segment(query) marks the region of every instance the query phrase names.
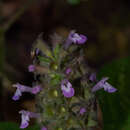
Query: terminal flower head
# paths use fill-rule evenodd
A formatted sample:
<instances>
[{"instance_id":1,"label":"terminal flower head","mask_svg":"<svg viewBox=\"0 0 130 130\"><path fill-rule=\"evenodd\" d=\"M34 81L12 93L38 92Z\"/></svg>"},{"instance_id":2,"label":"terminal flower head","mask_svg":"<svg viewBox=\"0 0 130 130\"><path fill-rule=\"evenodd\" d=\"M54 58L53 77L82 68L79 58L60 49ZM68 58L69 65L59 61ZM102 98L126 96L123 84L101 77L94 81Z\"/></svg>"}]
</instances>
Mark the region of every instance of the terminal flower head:
<instances>
[{"instance_id":1,"label":"terminal flower head","mask_svg":"<svg viewBox=\"0 0 130 130\"><path fill-rule=\"evenodd\" d=\"M73 96L74 96L75 90L74 92L74 88L73 88L71 83L66 79L64 80L63 80L61 84L61 88L62 92L65 97L70 98Z\"/></svg>"},{"instance_id":2,"label":"terminal flower head","mask_svg":"<svg viewBox=\"0 0 130 130\"><path fill-rule=\"evenodd\" d=\"M78 44L84 44L86 42L87 38L85 35L80 34L73 32L72 31L69 35L69 38L73 43Z\"/></svg>"},{"instance_id":3,"label":"terminal flower head","mask_svg":"<svg viewBox=\"0 0 130 130\"><path fill-rule=\"evenodd\" d=\"M86 36L81 34L75 33L75 31L71 31L69 34L69 35L65 43L65 49L67 49L72 43L79 44L83 44L87 41L87 37Z\"/></svg>"},{"instance_id":4,"label":"terminal flower head","mask_svg":"<svg viewBox=\"0 0 130 130\"><path fill-rule=\"evenodd\" d=\"M107 91L108 93L112 93L118 90L115 88L107 82L106 82L108 79L108 77L104 77L106 78L102 78L92 89L92 92L94 92L102 88L104 88L104 91Z\"/></svg>"}]
</instances>

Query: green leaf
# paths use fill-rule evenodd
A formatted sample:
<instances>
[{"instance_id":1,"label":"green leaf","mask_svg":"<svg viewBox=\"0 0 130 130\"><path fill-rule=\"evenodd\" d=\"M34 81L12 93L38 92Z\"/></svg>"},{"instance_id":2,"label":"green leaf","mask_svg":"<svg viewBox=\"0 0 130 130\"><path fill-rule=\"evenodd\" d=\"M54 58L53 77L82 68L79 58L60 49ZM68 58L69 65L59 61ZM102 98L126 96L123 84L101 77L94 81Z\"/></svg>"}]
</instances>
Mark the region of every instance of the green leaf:
<instances>
[{"instance_id":1,"label":"green leaf","mask_svg":"<svg viewBox=\"0 0 130 130\"><path fill-rule=\"evenodd\" d=\"M40 57L38 57L41 62L50 63L52 61L48 58L47 58L39 56Z\"/></svg>"},{"instance_id":2,"label":"green leaf","mask_svg":"<svg viewBox=\"0 0 130 130\"><path fill-rule=\"evenodd\" d=\"M48 67L49 67L50 62L51 64L51 59L44 57L38 56L38 57L40 61L40 65L42 65Z\"/></svg>"},{"instance_id":3,"label":"green leaf","mask_svg":"<svg viewBox=\"0 0 130 130\"><path fill-rule=\"evenodd\" d=\"M129 102L130 96L130 90L129 92L130 84L130 58L124 58L126 59L122 59L114 61L110 64L105 65L100 71L99 75L98 75L100 80L102 76L103 77L109 77L109 78L108 82L118 89L118 91L114 93L108 93L102 90L100 90L96 93L98 93L99 100L103 114L103 118L104 130L130 130L130 125L127 124L127 120L130 119L128 116L130 112L130 100ZM121 128L126 128L124 129Z\"/></svg>"},{"instance_id":4,"label":"green leaf","mask_svg":"<svg viewBox=\"0 0 130 130\"><path fill-rule=\"evenodd\" d=\"M21 130L19 127L19 125L15 123L11 122L0 122L0 130ZM39 126L35 125L35 126L26 128L23 130L40 130Z\"/></svg>"},{"instance_id":5,"label":"green leaf","mask_svg":"<svg viewBox=\"0 0 130 130\"><path fill-rule=\"evenodd\" d=\"M89 120L88 121L87 127L93 127L97 125L97 122L91 119Z\"/></svg>"},{"instance_id":6,"label":"green leaf","mask_svg":"<svg viewBox=\"0 0 130 130\"><path fill-rule=\"evenodd\" d=\"M59 57L60 49L60 44L56 44L56 45L53 51L54 55L54 56L56 59L56 61Z\"/></svg>"}]
</instances>

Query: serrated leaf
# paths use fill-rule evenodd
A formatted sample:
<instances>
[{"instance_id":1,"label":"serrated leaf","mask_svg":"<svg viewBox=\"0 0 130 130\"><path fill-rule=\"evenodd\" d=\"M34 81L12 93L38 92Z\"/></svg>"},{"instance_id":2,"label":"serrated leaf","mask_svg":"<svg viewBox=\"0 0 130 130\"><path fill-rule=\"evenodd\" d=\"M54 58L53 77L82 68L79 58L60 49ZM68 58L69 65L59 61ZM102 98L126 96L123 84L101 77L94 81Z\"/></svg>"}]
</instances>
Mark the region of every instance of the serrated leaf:
<instances>
[{"instance_id":1,"label":"serrated leaf","mask_svg":"<svg viewBox=\"0 0 130 130\"><path fill-rule=\"evenodd\" d=\"M105 65L100 71L99 75L98 76L100 80L102 76L103 77L109 77L109 78L108 82L118 89L118 91L114 93L110 93L112 94L102 91L104 90L99 90L98 92L98 96L100 104L103 114L103 118L104 130L123 130L122 128L126 128L124 130L130 130L130 125L129 125L126 124L128 117L129 112L130 114L130 101L129 103L130 95L129 87L130 85L130 71L129 67L130 63L130 58L124 58L126 59L122 59L114 61L110 64ZM125 126L127 125L127 127Z\"/></svg>"}]
</instances>

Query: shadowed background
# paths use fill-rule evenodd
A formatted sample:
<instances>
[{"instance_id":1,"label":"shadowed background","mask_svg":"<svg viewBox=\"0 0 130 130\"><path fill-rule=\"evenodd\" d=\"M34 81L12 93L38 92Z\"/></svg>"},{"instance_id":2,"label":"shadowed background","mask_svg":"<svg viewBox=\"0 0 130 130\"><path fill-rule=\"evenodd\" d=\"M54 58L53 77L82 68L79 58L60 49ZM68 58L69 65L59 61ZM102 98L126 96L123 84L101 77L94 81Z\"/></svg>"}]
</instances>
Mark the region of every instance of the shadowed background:
<instances>
[{"instance_id":1,"label":"shadowed background","mask_svg":"<svg viewBox=\"0 0 130 130\"><path fill-rule=\"evenodd\" d=\"M1 0L0 3L0 66L1 64L0 73L0 84L1 90L0 94L1 110L1 121L20 121L18 111L24 108L30 110L34 110L35 101L33 95L25 94L19 101L15 102L11 99L14 91L16 91L11 87L12 83L19 82L25 84L30 85L33 80L33 74L29 73L27 69L28 65L32 63L30 53L32 45L40 33L43 32L44 39L45 39L49 45L49 39L52 34L56 32L62 36L67 36L70 30L74 28L78 32L87 36L88 40L86 44L86 61L90 67L95 68L93 69L98 70L106 63L111 63L115 59L124 57L129 56L130 51L130 43L129 45L130 37L130 2L127 0L98 0L100 1L92 0L33 0L29 3L27 8L23 9L24 6L26 6L26 0ZM14 19L8 28L4 31L3 27L8 25L11 19ZM19 11L19 9L23 11L17 17L14 17Z\"/></svg>"}]
</instances>

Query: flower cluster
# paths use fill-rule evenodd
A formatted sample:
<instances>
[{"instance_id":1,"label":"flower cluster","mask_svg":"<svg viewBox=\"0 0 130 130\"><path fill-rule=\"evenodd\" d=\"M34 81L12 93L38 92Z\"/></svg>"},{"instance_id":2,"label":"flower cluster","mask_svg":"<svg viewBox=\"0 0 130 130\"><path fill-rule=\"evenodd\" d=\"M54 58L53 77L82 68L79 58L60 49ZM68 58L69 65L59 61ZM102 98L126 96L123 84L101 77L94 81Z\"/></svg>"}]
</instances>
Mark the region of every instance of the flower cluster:
<instances>
[{"instance_id":1,"label":"flower cluster","mask_svg":"<svg viewBox=\"0 0 130 130\"><path fill-rule=\"evenodd\" d=\"M42 106L40 110L44 108L45 105L45 109L44 111L40 116L40 113L36 113L23 110L20 111L21 117L21 123L20 128L24 128L28 127L30 119L31 118L38 118L42 116L45 111L46 113L45 118L48 118L42 121L49 122L50 118L50 115L53 115L53 107L56 109L61 107L62 109L62 113L66 111L64 107L62 106L67 106L65 103L67 102L70 106L69 105L70 109L73 107L75 111L71 110L73 112L79 115L79 119L80 117L85 120L84 121L85 123L86 117L85 116L88 111L90 111L90 105L92 105L93 97L91 102L90 103L86 103L86 99L85 94L86 90L88 89L85 84L89 80L92 84L92 82L95 83L96 81L96 86L95 84L91 90L91 86L88 92L87 90L87 94L89 94L89 98L95 92L100 89L104 88L104 91L106 91L110 93L117 91L117 89L112 86L107 82L108 78L102 78L98 83L96 77L96 73L92 73L89 78L86 76L84 86L78 91L80 92L79 96L76 96L77 92L76 86L72 85L72 83L74 83L73 77L78 73L74 74L74 72L80 71L80 78L78 77L79 79L83 79L82 78L85 73L82 73L82 71L80 68L81 63L77 62L79 66L75 65L76 67L72 67L73 63L66 66L66 64L62 67L60 67L64 69L59 72L58 68L61 64L60 65L59 61L62 61L57 54L61 55L58 52L58 46L55 51L54 48L52 49L53 53L49 52L48 48L44 46L43 47L44 49L47 54L48 55L44 57L44 53L41 59L44 66L44 61L48 67L47 69L50 69L49 73L48 73L43 77L48 80L47 81L48 85L46 86L52 85L51 82L54 82L54 87L51 87L54 89L49 89L46 87L44 87L44 91L47 92L43 97L42 96L41 92L38 96L40 97L41 95L41 99L38 99L43 102L40 105ZM12 86L16 88L16 92L12 98L15 101L19 100L22 95L22 93L27 92L35 95L39 93L42 89L41 85L38 84L32 87L23 85L18 83ZM72 43L80 45L85 43L87 41L87 37L81 34L75 33L75 31L71 31L67 39L63 45L64 46L59 49L64 49L63 51L67 49ZM59 99L59 100L63 103L58 106L56 106L57 102L56 102L54 107L52 102L56 100L51 101L50 96L51 98L51 93L52 93L56 95L56 99L58 97L58 92L61 93L65 100ZM29 65L28 70L30 72L35 72L38 70L38 66L32 65ZM49 129L48 123L47 125L46 123L44 127L43 124L41 130L45 130ZM41 50L37 49L36 47L35 54L36 55L40 56ZM36 62L36 65L38 64L42 69L42 64L39 63L41 61L37 58L40 58L38 57L35 58L39 60L38 63ZM58 64L56 68L58 69L52 69L55 64ZM67 108L68 109L67 113L72 112ZM70 117L71 114L66 116L66 117ZM75 100L75 103L73 103L73 100ZM56 111L54 110L54 113L58 112ZM59 120L58 120L58 125L59 123L60 125ZM81 97L80 99L80 100L77 98ZM86 124L84 128L85 130L86 126ZM47 117L49 114L49 120L48 117ZM54 59L50 59L54 57ZM77 80L77 76L75 79ZM85 96L82 96L80 95L84 95ZM60 114L59 110L58 113ZM77 69L79 67L79 70ZM85 118L82 118L84 116ZM53 71L52 73L50 72ZM59 86L60 83L60 88ZM48 95L46 94L49 93ZM43 98L44 97L45 101ZM71 103L72 100L72 105Z\"/></svg>"}]
</instances>

